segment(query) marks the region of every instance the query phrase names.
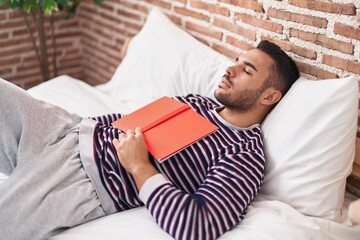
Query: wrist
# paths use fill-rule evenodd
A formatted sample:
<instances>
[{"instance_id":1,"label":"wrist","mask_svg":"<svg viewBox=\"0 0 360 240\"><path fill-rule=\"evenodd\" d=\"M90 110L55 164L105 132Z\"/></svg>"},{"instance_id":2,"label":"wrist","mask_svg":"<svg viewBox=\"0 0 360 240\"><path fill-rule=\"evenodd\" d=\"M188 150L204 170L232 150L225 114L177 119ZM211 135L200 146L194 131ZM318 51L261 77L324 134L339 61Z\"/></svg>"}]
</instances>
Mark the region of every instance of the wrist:
<instances>
[{"instance_id":1,"label":"wrist","mask_svg":"<svg viewBox=\"0 0 360 240\"><path fill-rule=\"evenodd\" d=\"M138 191L140 191L141 187L142 187L146 180L155 175L159 173L151 164L147 164L145 165L139 166L132 171L131 173L135 181Z\"/></svg>"}]
</instances>

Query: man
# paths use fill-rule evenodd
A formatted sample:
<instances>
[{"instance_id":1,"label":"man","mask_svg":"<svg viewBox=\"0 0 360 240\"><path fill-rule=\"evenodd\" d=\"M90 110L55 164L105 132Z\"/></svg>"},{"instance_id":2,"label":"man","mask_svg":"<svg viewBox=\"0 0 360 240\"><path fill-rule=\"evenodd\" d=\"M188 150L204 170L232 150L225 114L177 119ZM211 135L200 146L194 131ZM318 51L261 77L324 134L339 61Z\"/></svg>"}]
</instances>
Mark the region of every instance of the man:
<instances>
[{"instance_id":1,"label":"man","mask_svg":"<svg viewBox=\"0 0 360 240\"><path fill-rule=\"evenodd\" d=\"M248 207L253 201L263 181L265 161L260 124L299 76L299 72L294 62L277 46L264 40L254 49L240 56L233 66L228 67L215 92L215 96L221 105L207 98L195 95L174 98L190 105L193 109L218 126L218 130L193 144L160 164L149 155L141 130L121 132L109 124L121 115L116 114L92 119L84 119L68 113L61 109L36 100L14 86L2 81L0 88L2 99L0 106L1 115L0 130L0 171L10 176L6 182L0 185L0 222L1 230L0 239L44 239L62 230L105 215L145 205L159 225L176 239L215 239L240 222L245 215Z\"/></svg>"}]
</instances>

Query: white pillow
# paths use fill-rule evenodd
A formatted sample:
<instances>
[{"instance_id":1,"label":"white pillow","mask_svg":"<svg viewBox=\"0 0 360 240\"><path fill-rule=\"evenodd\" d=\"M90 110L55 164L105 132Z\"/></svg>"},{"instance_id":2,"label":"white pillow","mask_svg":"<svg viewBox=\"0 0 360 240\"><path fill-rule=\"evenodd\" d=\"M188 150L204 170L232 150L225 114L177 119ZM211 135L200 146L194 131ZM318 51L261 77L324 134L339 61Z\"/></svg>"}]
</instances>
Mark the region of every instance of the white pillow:
<instances>
[{"instance_id":1,"label":"white pillow","mask_svg":"<svg viewBox=\"0 0 360 240\"><path fill-rule=\"evenodd\" d=\"M213 97L213 93L226 69L233 62L224 56L200 42L170 21L159 9L155 7L151 10L141 31L133 38L128 47L127 53L123 61L118 67L112 78L108 83L98 86L97 88L113 96L118 98L134 110L142 106L151 101L163 96L185 95L191 93L198 93L206 96Z\"/></svg>"},{"instance_id":2,"label":"white pillow","mask_svg":"<svg viewBox=\"0 0 360 240\"><path fill-rule=\"evenodd\" d=\"M262 125L264 134L265 152L267 157L266 172L264 183L260 191L261 195L270 200L279 200L292 206L304 214L336 221L341 221L341 208L343 204L346 178L350 174L354 157L358 112L358 81L354 76L341 79L323 80L312 81L300 78L292 87L284 98L268 116Z\"/></svg>"}]
</instances>

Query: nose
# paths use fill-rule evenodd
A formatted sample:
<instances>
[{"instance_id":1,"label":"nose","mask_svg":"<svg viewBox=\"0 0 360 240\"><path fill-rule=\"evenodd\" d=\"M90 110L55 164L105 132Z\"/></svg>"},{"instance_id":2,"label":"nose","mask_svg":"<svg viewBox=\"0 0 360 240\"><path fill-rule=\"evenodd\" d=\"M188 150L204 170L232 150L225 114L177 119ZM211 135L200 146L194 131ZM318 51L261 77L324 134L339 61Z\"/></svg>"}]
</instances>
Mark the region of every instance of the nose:
<instances>
[{"instance_id":1,"label":"nose","mask_svg":"<svg viewBox=\"0 0 360 240\"><path fill-rule=\"evenodd\" d=\"M226 73L230 78L234 78L236 75L236 71L235 66L230 66L226 68Z\"/></svg>"}]
</instances>

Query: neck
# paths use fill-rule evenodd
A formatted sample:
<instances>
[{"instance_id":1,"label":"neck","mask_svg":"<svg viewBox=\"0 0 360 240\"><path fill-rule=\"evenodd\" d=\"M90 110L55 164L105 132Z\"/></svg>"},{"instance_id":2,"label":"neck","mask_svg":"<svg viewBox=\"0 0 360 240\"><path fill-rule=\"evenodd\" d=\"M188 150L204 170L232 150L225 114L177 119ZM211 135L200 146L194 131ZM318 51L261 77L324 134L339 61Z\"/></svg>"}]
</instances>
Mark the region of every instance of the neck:
<instances>
[{"instance_id":1,"label":"neck","mask_svg":"<svg viewBox=\"0 0 360 240\"><path fill-rule=\"evenodd\" d=\"M221 117L226 121L235 126L242 128L247 128L255 124L261 124L264 119L266 116L266 114L263 114L261 111L254 109L246 111L239 111L235 109L232 109L225 107L218 112Z\"/></svg>"}]
</instances>

